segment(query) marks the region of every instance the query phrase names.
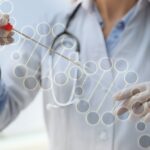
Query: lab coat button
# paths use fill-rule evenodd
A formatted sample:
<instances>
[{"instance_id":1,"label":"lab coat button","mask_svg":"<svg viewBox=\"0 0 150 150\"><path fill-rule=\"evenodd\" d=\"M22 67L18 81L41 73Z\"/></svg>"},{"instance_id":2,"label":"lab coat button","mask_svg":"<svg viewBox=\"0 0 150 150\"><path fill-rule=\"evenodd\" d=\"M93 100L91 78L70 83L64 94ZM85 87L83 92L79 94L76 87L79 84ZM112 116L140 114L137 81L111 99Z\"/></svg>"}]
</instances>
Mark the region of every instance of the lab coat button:
<instances>
[{"instance_id":1,"label":"lab coat button","mask_svg":"<svg viewBox=\"0 0 150 150\"><path fill-rule=\"evenodd\" d=\"M104 131L101 131L99 136L100 140L104 141L108 139L108 135L106 131L102 130Z\"/></svg>"},{"instance_id":2,"label":"lab coat button","mask_svg":"<svg viewBox=\"0 0 150 150\"><path fill-rule=\"evenodd\" d=\"M118 29L123 30L124 30L125 26L125 24L122 20L122 22L119 22L117 26Z\"/></svg>"},{"instance_id":3,"label":"lab coat button","mask_svg":"<svg viewBox=\"0 0 150 150\"><path fill-rule=\"evenodd\" d=\"M104 22L100 22L101 29L102 28L104 28Z\"/></svg>"}]
</instances>

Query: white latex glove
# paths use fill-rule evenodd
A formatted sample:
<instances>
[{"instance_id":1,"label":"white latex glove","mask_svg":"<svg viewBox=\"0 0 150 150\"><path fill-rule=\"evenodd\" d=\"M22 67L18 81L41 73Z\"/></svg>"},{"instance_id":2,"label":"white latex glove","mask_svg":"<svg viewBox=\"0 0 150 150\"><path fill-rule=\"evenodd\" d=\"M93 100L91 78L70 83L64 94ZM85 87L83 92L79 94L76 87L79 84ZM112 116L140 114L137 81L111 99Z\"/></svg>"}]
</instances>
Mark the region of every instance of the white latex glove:
<instances>
[{"instance_id":1,"label":"white latex glove","mask_svg":"<svg viewBox=\"0 0 150 150\"><path fill-rule=\"evenodd\" d=\"M13 42L13 38L12 37L14 33L11 31L7 31L3 29L0 28L0 45L5 45L9 44ZM5 14L0 14L0 27L7 25L9 22L9 16Z\"/></svg>"},{"instance_id":2,"label":"white latex glove","mask_svg":"<svg viewBox=\"0 0 150 150\"><path fill-rule=\"evenodd\" d=\"M122 115L123 114L127 111L128 111L143 119L145 122L150 121L150 82L145 82L140 84L134 85L126 89L120 91L116 93L113 97L116 100L122 102L122 104L115 109L115 113L118 115Z\"/></svg>"}]
</instances>

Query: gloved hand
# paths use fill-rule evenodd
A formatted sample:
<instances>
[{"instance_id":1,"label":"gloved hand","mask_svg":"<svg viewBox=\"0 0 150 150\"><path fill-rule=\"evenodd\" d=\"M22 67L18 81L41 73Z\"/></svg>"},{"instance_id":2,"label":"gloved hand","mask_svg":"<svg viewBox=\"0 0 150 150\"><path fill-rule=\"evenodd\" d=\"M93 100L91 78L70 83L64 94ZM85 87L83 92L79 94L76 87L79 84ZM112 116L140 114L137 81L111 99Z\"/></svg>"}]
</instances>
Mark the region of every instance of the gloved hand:
<instances>
[{"instance_id":1,"label":"gloved hand","mask_svg":"<svg viewBox=\"0 0 150 150\"><path fill-rule=\"evenodd\" d=\"M141 118L145 121L145 122L150 121L150 82L145 82L140 84L134 85L126 89L120 91L116 93L113 97L116 100L122 102L121 106L120 106L114 110L117 115L121 115L128 111Z\"/></svg>"},{"instance_id":2,"label":"gloved hand","mask_svg":"<svg viewBox=\"0 0 150 150\"><path fill-rule=\"evenodd\" d=\"M0 45L5 45L9 44L13 42L13 38L12 37L14 33L12 31L4 30L5 29L1 28L9 23L9 16L4 14L0 14Z\"/></svg>"}]
</instances>

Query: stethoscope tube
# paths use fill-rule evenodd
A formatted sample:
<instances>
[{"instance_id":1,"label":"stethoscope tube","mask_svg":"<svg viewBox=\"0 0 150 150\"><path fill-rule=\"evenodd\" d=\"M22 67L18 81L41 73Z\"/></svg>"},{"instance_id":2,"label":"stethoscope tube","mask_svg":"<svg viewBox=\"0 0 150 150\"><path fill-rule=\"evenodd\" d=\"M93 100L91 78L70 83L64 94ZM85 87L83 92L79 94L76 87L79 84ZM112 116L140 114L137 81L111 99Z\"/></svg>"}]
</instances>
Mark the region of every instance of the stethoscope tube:
<instances>
[{"instance_id":1,"label":"stethoscope tube","mask_svg":"<svg viewBox=\"0 0 150 150\"><path fill-rule=\"evenodd\" d=\"M77 51L79 55L80 51L80 43L78 39L72 34L67 31L71 23L78 11L81 6L81 2L80 5L79 3L73 12L69 17L65 27L64 31L57 35L53 41L51 45L51 48L50 55L52 55L52 58L54 54L57 53L54 48L55 44L59 38L62 38L60 37L65 35L75 40L76 42L76 53ZM54 101L55 104L50 104L49 102L48 107L58 108L59 107L65 107L73 104L77 102L76 98L74 101L73 99L75 91L76 85L76 80L74 80L73 87L69 100L65 103L60 103L57 99L55 95L54 89L52 84L52 90L51 88L52 94ZM53 84L53 71L52 71L50 77L51 77L51 81ZM52 68L53 66L53 59L52 61ZM77 66L81 67L80 64ZM77 76L77 71L76 73L76 78ZM78 60L79 62L79 57Z\"/></svg>"}]
</instances>

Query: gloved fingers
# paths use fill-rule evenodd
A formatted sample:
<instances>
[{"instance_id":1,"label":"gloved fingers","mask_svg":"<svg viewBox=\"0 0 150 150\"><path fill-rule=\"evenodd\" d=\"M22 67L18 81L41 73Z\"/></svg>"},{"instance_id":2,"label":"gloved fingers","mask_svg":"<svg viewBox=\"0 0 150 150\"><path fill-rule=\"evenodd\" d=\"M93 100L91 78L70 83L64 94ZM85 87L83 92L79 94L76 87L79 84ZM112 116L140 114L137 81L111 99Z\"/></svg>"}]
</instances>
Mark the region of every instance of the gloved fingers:
<instances>
[{"instance_id":1,"label":"gloved fingers","mask_svg":"<svg viewBox=\"0 0 150 150\"><path fill-rule=\"evenodd\" d=\"M125 113L129 110L130 110L129 107L129 100L125 100L120 104L122 105L120 105L114 110L114 114L119 115L121 115Z\"/></svg>"},{"instance_id":2,"label":"gloved fingers","mask_svg":"<svg viewBox=\"0 0 150 150\"><path fill-rule=\"evenodd\" d=\"M15 33L16 32L11 31L8 35L8 37L12 37Z\"/></svg>"},{"instance_id":3,"label":"gloved fingers","mask_svg":"<svg viewBox=\"0 0 150 150\"><path fill-rule=\"evenodd\" d=\"M118 116L120 116L124 114L130 110L124 106L122 106L120 107L115 110L114 109L114 114Z\"/></svg>"},{"instance_id":4,"label":"gloved fingers","mask_svg":"<svg viewBox=\"0 0 150 150\"><path fill-rule=\"evenodd\" d=\"M137 117L141 119L143 119L143 121L147 121L145 120L148 119L148 116L146 115L150 114L150 101L148 102L147 102L140 104L136 104L137 106L136 108L135 106L131 113L131 115Z\"/></svg>"},{"instance_id":5,"label":"gloved fingers","mask_svg":"<svg viewBox=\"0 0 150 150\"><path fill-rule=\"evenodd\" d=\"M133 111L134 113L139 114L143 113L144 109L143 104L146 103L148 102L146 101L150 101L150 97L149 99L150 95L149 95L150 93L148 91L144 91L144 92L138 94L126 100L124 100L124 101L121 105L121 106L117 108L114 112L116 113L114 114L121 115L128 111L129 110ZM150 105L150 103L148 104ZM150 108L150 106L148 107Z\"/></svg>"},{"instance_id":6,"label":"gloved fingers","mask_svg":"<svg viewBox=\"0 0 150 150\"><path fill-rule=\"evenodd\" d=\"M14 35L14 32L10 31L2 30L0 30L0 38L5 38L10 37Z\"/></svg>"},{"instance_id":7,"label":"gloved fingers","mask_svg":"<svg viewBox=\"0 0 150 150\"><path fill-rule=\"evenodd\" d=\"M132 106L132 110L133 114L141 118L145 116L147 114L148 110L147 106L147 102L143 103L137 102Z\"/></svg>"},{"instance_id":8,"label":"gloved fingers","mask_svg":"<svg viewBox=\"0 0 150 150\"><path fill-rule=\"evenodd\" d=\"M149 113L143 118L143 122L148 123L150 122L150 113Z\"/></svg>"},{"instance_id":9,"label":"gloved fingers","mask_svg":"<svg viewBox=\"0 0 150 150\"><path fill-rule=\"evenodd\" d=\"M114 99L120 101L126 99L128 99L134 95L138 94L139 93L144 91L145 90L146 90L145 84L137 84L139 85L135 85L129 88L125 89L124 89L116 93L113 97Z\"/></svg>"},{"instance_id":10,"label":"gloved fingers","mask_svg":"<svg viewBox=\"0 0 150 150\"><path fill-rule=\"evenodd\" d=\"M3 26L9 23L9 15L5 14L0 14L0 26Z\"/></svg>"},{"instance_id":11,"label":"gloved fingers","mask_svg":"<svg viewBox=\"0 0 150 150\"><path fill-rule=\"evenodd\" d=\"M138 103L143 103L148 101L150 96L150 94L147 90L145 91L144 91L133 96L128 100L131 107L134 103L140 102Z\"/></svg>"},{"instance_id":12,"label":"gloved fingers","mask_svg":"<svg viewBox=\"0 0 150 150\"><path fill-rule=\"evenodd\" d=\"M150 101L147 102L148 109L148 113L144 116L143 120L145 123L149 123L150 121Z\"/></svg>"},{"instance_id":13,"label":"gloved fingers","mask_svg":"<svg viewBox=\"0 0 150 150\"><path fill-rule=\"evenodd\" d=\"M0 45L7 45L13 43L14 39L11 37L7 37L9 38L0 38Z\"/></svg>"}]
</instances>

